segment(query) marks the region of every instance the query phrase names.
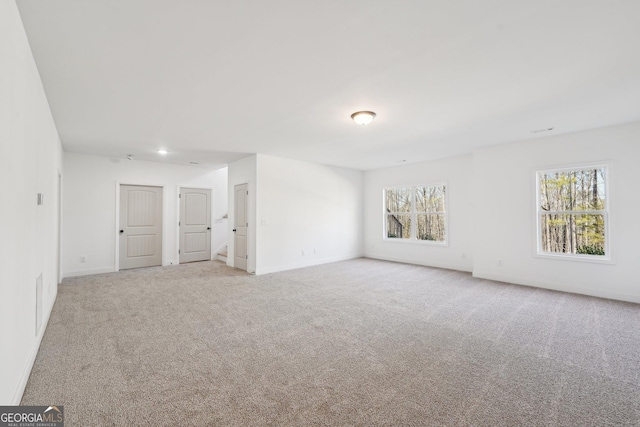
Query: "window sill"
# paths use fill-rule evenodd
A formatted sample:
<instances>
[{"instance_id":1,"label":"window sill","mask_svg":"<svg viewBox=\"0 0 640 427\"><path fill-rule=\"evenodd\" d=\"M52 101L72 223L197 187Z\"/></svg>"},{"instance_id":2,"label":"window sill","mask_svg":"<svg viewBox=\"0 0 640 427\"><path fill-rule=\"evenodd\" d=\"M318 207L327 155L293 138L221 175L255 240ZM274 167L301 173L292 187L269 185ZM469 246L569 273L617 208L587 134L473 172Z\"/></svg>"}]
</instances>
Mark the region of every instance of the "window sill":
<instances>
[{"instance_id":1,"label":"window sill","mask_svg":"<svg viewBox=\"0 0 640 427\"><path fill-rule=\"evenodd\" d=\"M542 253L536 253L533 257L544 259L548 259L564 261L581 262L586 263L615 265L615 263L610 257L606 257L583 255L573 255L575 254L568 255L564 254Z\"/></svg>"},{"instance_id":2,"label":"window sill","mask_svg":"<svg viewBox=\"0 0 640 427\"><path fill-rule=\"evenodd\" d=\"M448 241L442 242L437 242L424 240L408 239L383 238L382 240L384 243L403 244L407 244L423 246L446 247L448 247Z\"/></svg>"}]
</instances>

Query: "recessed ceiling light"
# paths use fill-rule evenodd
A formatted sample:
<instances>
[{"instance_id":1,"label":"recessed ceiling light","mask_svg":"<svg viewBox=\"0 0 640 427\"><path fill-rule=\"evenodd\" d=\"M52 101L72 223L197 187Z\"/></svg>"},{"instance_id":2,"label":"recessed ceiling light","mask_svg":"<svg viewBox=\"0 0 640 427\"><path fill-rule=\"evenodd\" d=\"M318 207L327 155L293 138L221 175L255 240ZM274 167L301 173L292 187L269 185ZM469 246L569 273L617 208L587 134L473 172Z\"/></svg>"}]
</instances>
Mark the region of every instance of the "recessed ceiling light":
<instances>
[{"instance_id":1,"label":"recessed ceiling light","mask_svg":"<svg viewBox=\"0 0 640 427\"><path fill-rule=\"evenodd\" d=\"M157 152L159 153L157 154L166 155L168 153L167 150L163 149L159 149Z\"/></svg>"},{"instance_id":2,"label":"recessed ceiling light","mask_svg":"<svg viewBox=\"0 0 640 427\"><path fill-rule=\"evenodd\" d=\"M359 111L352 114L351 117L357 124L364 125L371 123L376 116L376 113L375 113L371 111Z\"/></svg>"}]
</instances>

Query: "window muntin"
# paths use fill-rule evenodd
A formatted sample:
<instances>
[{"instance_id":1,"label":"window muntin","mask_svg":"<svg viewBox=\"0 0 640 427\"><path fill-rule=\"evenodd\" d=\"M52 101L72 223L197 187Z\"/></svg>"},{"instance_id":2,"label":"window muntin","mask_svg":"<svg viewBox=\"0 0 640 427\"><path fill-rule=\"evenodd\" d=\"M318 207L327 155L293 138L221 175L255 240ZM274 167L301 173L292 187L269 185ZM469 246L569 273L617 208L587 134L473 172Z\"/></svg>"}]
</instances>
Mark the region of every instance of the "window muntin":
<instances>
[{"instance_id":1,"label":"window muntin","mask_svg":"<svg viewBox=\"0 0 640 427\"><path fill-rule=\"evenodd\" d=\"M446 191L445 184L440 185L404 187L385 189L385 239L397 239L439 243L446 243Z\"/></svg>"},{"instance_id":2,"label":"window muntin","mask_svg":"<svg viewBox=\"0 0 640 427\"><path fill-rule=\"evenodd\" d=\"M537 173L538 255L558 255L590 259L610 259L608 237L608 206L607 193L608 171L606 166L599 165L560 170L542 171Z\"/></svg>"}]
</instances>

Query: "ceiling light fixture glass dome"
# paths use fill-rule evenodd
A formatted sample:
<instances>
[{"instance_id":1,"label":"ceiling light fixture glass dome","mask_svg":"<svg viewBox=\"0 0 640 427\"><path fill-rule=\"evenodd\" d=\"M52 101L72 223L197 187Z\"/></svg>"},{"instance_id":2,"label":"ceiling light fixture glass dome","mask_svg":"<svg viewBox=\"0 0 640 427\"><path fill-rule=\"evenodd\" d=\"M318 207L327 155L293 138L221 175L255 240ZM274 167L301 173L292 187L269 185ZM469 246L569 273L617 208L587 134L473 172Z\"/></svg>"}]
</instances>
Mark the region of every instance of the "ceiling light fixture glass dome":
<instances>
[{"instance_id":1,"label":"ceiling light fixture glass dome","mask_svg":"<svg viewBox=\"0 0 640 427\"><path fill-rule=\"evenodd\" d=\"M376 113L375 113L371 111L359 111L352 114L351 117L357 124L364 125L371 123L376 116Z\"/></svg>"}]
</instances>

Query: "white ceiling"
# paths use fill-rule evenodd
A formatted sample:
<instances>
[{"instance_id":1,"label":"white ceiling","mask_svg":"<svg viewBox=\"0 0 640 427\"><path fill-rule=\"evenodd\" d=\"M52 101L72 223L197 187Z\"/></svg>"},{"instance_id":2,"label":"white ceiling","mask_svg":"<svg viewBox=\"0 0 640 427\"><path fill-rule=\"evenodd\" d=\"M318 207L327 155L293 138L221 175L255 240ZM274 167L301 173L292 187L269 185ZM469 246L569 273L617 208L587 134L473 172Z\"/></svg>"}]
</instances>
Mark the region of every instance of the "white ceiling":
<instances>
[{"instance_id":1,"label":"white ceiling","mask_svg":"<svg viewBox=\"0 0 640 427\"><path fill-rule=\"evenodd\" d=\"M194 0L17 0L64 148L69 151L181 163L197 162L214 168L254 152L364 170L467 153L478 147L640 120L640 1L636 0L339 0L218 1ZM363 108L379 114L371 125L362 128L351 121L350 114ZM154 152L160 147L170 151L163 159ZM554 127L552 132L532 134L533 130Z\"/></svg>"}]
</instances>

